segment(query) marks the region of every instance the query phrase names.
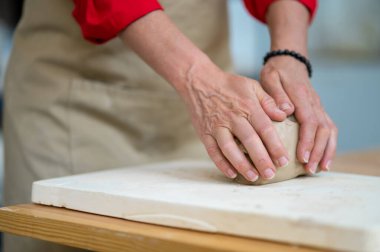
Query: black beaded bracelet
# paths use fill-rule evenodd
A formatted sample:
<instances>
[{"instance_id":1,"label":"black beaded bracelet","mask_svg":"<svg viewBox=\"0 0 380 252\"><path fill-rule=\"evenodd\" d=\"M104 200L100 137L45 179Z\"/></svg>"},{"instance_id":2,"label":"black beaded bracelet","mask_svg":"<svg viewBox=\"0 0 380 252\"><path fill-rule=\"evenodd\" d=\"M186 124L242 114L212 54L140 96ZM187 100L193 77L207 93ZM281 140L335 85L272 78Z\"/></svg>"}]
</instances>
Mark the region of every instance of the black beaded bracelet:
<instances>
[{"instance_id":1,"label":"black beaded bracelet","mask_svg":"<svg viewBox=\"0 0 380 252\"><path fill-rule=\"evenodd\" d=\"M271 51L266 54L263 61L263 65L265 65L268 60L273 57L278 56L285 55L290 56L294 58L303 63L306 67L310 78L312 77L312 67L310 62L307 58L300 54L295 51L289 50L274 50L276 51Z\"/></svg>"}]
</instances>

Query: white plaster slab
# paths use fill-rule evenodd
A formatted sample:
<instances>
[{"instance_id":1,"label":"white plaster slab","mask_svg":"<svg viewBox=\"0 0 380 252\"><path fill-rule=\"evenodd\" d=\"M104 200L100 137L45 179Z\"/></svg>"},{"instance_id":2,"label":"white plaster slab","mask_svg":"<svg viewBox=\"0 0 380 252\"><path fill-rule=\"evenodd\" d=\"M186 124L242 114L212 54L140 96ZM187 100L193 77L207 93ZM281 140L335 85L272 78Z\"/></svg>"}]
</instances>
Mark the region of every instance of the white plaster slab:
<instances>
[{"instance_id":1,"label":"white plaster slab","mask_svg":"<svg viewBox=\"0 0 380 252\"><path fill-rule=\"evenodd\" d=\"M204 161L183 161L132 167L38 181L33 184L32 201L38 203L138 221L212 232L218 232L242 236L252 237L305 245L348 251L378 251L380 247L380 178L336 173L326 173L311 177L303 177L278 183L259 186L240 185L226 179L211 163Z\"/></svg>"}]
</instances>

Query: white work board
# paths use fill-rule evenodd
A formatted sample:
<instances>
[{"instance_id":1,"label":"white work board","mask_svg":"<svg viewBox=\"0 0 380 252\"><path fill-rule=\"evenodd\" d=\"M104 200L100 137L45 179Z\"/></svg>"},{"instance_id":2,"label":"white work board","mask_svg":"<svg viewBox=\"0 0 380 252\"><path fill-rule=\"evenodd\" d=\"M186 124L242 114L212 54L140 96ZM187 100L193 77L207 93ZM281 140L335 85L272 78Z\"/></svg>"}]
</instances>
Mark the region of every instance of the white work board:
<instances>
[{"instance_id":1,"label":"white work board","mask_svg":"<svg viewBox=\"0 0 380 252\"><path fill-rule=\"evenodd\" d=\"M380 251L380 178L376 177L335 173L325 173L310 177L302 177L282 182L260 186L240 185L224 177L210 162L202 161L179 160L171 162L124 168L38 181L33 183L32 201L38 203L131 220L210 232L219 232L234 235L258 238L295 244L348 251Z\"/></svg>"}]
</instances>

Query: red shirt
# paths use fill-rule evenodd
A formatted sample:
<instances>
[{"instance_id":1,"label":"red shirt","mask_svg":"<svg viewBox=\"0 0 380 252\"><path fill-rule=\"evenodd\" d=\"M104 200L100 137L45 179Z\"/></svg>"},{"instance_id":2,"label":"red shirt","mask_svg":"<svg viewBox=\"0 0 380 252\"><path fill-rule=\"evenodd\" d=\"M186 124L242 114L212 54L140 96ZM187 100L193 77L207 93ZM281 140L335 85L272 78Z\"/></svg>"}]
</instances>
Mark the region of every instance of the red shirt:
<instances>
[{"instance_id":1,"label":"red shirt","mask_svg":"<svg viewBox=\"0 0 380 252\"><path fill-rule=\"evenodd\" d=\"M155 10L161 10L163 9L157 0L74 0L75 7L72 14L80 26L85 39L98 44L103 43L117 36L120 31L139 18ZM265 23L265 15L268 8L275 0L244 0L245 5L250 14L260 21ZM311 20L315 13L317 6L317 0L297 0L306 6L311 14Z\"/></svg>"}]
</instances>

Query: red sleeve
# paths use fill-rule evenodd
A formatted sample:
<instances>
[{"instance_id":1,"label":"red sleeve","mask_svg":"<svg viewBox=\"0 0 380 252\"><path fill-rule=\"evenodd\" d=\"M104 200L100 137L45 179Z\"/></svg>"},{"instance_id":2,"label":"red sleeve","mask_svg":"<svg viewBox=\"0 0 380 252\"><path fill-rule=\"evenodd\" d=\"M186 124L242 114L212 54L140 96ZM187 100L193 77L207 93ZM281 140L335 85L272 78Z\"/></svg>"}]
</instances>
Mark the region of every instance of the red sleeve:
<instances>
[{"instance_id":1,"label":"red sleeve","mask_svg":"<svg viewBox=\"0 0 380 252\"><path fill-rule=\"evenodd\" d=\"M252 15L261 22L266 23L266 12L268 8L275 0L244 0L245 5L251 15ZM297 0L301 3L308 9L311 15L310 16L310 20L311 22L316 12L318 3L318 0Z\"/></svg>"},{"instance_id":2,"label":"red sleeve","mask_svg":"<svg viewBox=\"0 0 380 252\"><path fill-rule=\"evenodd\" d=\"M141 17L155 10L163 9L157 0L74 0L75 7L72 14L80 26L84 38L94 43L101 44L117 36L118 33L130 24Z\"/></svg>"}]
</instances>

